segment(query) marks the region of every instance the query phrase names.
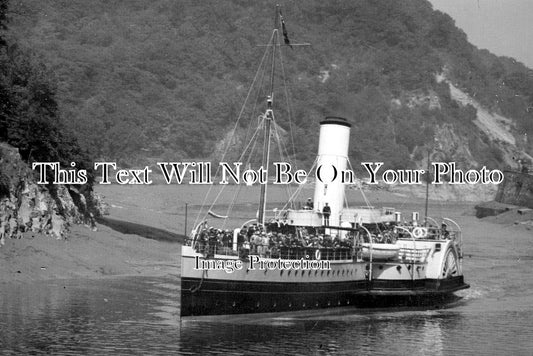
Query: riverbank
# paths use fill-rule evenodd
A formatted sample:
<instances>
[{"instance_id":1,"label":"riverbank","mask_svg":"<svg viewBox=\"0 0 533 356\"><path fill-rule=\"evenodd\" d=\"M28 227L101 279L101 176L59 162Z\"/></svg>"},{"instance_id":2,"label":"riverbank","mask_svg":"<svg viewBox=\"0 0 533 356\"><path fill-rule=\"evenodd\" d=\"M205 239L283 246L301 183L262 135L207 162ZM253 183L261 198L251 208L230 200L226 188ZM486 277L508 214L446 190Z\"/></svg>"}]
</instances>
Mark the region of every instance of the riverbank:
<instances>
[{"instance_id":1,"label":"riverbank","mask_svg":"<svg viewBox=\"0 0 533 356\"><path fill-rule=\"evenodd\" d=\"M6 239L5 245L0 248L0 283L15 282L27 282L44 280L86 278L95 279L116 276L154 276L179 275L180 243L153 240L137 235L118 232L104 225L98 224L98 231L93 231L83 226L73 226L70 233L66 239L58 240L52 237L36 234L26 233L22 239Z\"/></svg>"},{"instance_id":2,"label":"riverbank","mask_svg":"<svg viewBox=\"0 0 533 356\"><path fill-rule=\"evenodd\" d=\"M83 226L72 226L68 238L60 240L45 235L26 233L21 240L6 239L6 244L0 248L0 283L85 278L96 279L117 276L179 276L180 248L184 231L192 229L198 218L206 187L160 185L148 187L124 186L112 186L98 187L97 192L104 195L110 206L110 215L99 220L97 232ZM514 234L530 234L531 225L515 224L518 215L486 218L480 220L474 217L473 203L457 202L430 201L430 217L446 216L456 218L464 230L468 242L474 236L487 236L492 230L510 231ZM423 211L424 199L377 190L368 192L367 198L375 206L394 206L410 216L410 211ZM236 211L229 220L228 226L236 226L249 218L257 203L249 194L243 194L236 206ZM364 205L364 200L356 190L350 188L347 195L351 206ZM220 204L212 209L223 212L237 187L231 187L230 192L222 197ZM286 197L283 188L273 187L271 193L275 201L282 202ZM303 191L302 197L312 196L312 191ZM220 222L210 218L209 223L215 225ZM280 202L271 206L280 206Z\"/></svg>"}]
</instances>

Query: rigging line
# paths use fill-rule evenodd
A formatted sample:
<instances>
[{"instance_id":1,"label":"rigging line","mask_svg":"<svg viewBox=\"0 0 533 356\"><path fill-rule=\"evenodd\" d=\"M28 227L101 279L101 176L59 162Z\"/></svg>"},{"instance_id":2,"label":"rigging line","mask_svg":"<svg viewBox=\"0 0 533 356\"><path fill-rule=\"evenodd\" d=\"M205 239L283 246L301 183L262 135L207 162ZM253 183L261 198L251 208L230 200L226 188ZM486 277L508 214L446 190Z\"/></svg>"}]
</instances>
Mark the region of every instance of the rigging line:
<instances>
[{"instance_id":1,"label":"rigging line","mask_svg":"<svg viewBox=\"0 0 533 356\"><path fill-rule=\"evenodd\" d=\"M253 141L253 145L252 147L249 151L248 156L246 163L250 163L251 157L255 149L255 147L257 143L257 137L256 137L261 130L264 123L265 117L264 115L260 115L261 120L256 129L252 137L248 143L248 144L239 157L238 163L239 162L241 162Z\"/></svg>"},{"instance_id":2,"label":"rigging line","mask_svg":"<svg viewBox=\"0 0 533 356\"><path fill-rule=\"evenodd\" d=\"M246 152L252 143L255 143L252 147L251 152L253 152L257 138L256 139L257 134L260 130L260 125L258 125L252 137L243 151L237 162L242 162L242 158L243 158ZM209 214L209 210L212 210L218 199L222 193L225 189L227 185L223 185L219 190L217 195L216 195L208 209L203 216L201 220L205 220ZM212 186L212 184L206 195L199 211L198 216L202 216L202 212L206 202L207 198L210 193ZM225 214L228 215L229 211ZM218 169L217 172L218 174Z\"/></svg>"},{"instance_id":3,"label":"rigging line","mask_svg":"<svg viewBox=\"0 0 533 356\"><path fill-rule=\"evenodd\" d=\"M291 137L291 143L293 151L293 157L297 156L296 155L294 140L292 125L292 108L289 95L288 88L286 81L286 77L285 70L282 53L281 48L279 52L279 57L283 84L286 101L288 117L289 126L289 130Z\"/></svg>"},{"instance_id":4,"label":"rigging line","mask_svg":"<svg viewBox=\"0 0 533 356\"><path fill-rule=\"evenodd\" d=\"M263 55L263 56L258 69L255 74L254 79L250 87L244 102L241 108L239 115L232 131L233 132L232 136L234 135L237 129L238 125L239 122L246 107L246 105L252 92L264 62L267 56L268 52L268 50L267 49ZM230 146L231 140L229 140L222 156L222 159L224 159ZM218 171L219 167L216 171L215 176Z\"/></svg>"},{"instance_id":5,"label":"rigging line","mask_svg":"<svg viewBox=\"0 0 533 356\"><path fill-rule=\"evenodd\" d=\"M362 188L362 184L360 184L359 187L359 191L360 191L366 205L369 209L371 207L370 203L365 194ZM355 172L352 165L351 164L350 160L347 157L347 161L352 173L353 171L355 176Z\"/></svg>"},{"instance_id":6,"label":"rigging line","mask_svg":"<svg viewBox=\"0 0 533 356\"><path fill-rule=\"evenodd\" d=\"M248 163L255 149L256 144L258 140L256 136L261 129L264 119L263 117L263 121L258 125L254 134L248 144L246 148L239 158L238 162L241 162L245 154L252 142L254 143L250 151L249 156L245 164ZM224 185L219 191L209 208L208 211L212 209L220 196L225 189L227 185ZM234 205L234 201L236 200L236 196L234 195L227 212L226 215L229 216L229 212L230 212ZM206 218L208 213L207 211L202 220Z\"/></svg>"},{"instance_id":7,"label":"rigging line","mask_svg":"<svg viewBox=\"0 0 533 356\"><path fill-rule=\"evenodd\" d=\"M247 150L251 143L254 142L253 149L249 152L252 153L254 147L256 142L257 142L256 136L264 122L264 116L260 125L259 124L252 138L246 148L246 150ZM209 208L209 210L211 210L222 193L227 185L224 185L219 191ZM239 162L241 161L244 155L244 152L239 158ZM204 220L207 215L207 212L205 216L204 214Z\"/></svg>"},{"instance_id":8,"label":"rigging line","mask_svg":"<svg viewBox=\"0 0 533 356\"><path fill-rule=\"evenodd\" d=\"M284 148L286 157L287 157L286 160L290 165L291 163L291 167L292 167L293 161L288 157L290 157L288 153L288 151L286 147L282 141L281 144L283 147ZM297 169L296 165L294 165L293 170L294 171L298 170Z\"/></svg>"},{"instance_id":9,"label":"rigging line","mask_svg":"<svg viewBox=\"0 0 533 356\"><path fill-rule=\"evenodd\" d=\"M259 82L259 84L257 87L257 92L255 96L255 100L253 101L253 105L250 111L250 117L249 115L248 125L245 137L243 141L243 145L248 139L248 137L252 128L253 127L257 128L257 125L253 125L255 121L254 117L259 100L260 95L261 96L265 97L265 96L262 92L263 85L266 74L267 68L267 66L265 65L261 67L263 68ZM266 59L266 55L265 53L265 57Z\"/></svg>"},{"instance_id":10,"label":"rigging line","mask_svg":"<svg viewBox=\"0 0 533 356\"><path fill-rule=\"evenodd\" d=\"M349 209L348 199L347 198L347 194L344 195L344 200L345 200L344 202L347 209Z\"/></svg>"},{"instance_id":11,"label":"rigging line","mask_svg":"<svg viewBox=\"0 0 533 356\"><path fill-rule=\"evenodd\" d=\"M285 153L287 157L286 158L288 162L289 160L289 156L287 151L286 153L286 148L281 140L279 132L280 127L279 126L275 121L274 124L274 132L277 144L278 144L278 149L280 153L280 158L283 162ZM285 184L285 188L286 192L289 197L291 196L292 192L290 188L290 184ZM285 148L285 152L284 154L283 148Z\"/></svg>"},{"instance_id":12,"label":"rigging line","mask_svg":"<svg viewBox=\"0 0 533 356\"><path fill-rule=\"evenodd\" d=\"M319 160L318 156L316 156L314 161L311 167L310 172L311 172L317 167ZM299 188L297 194L303 189L304 185L301 185L297 188ZM294 206L294 199L292 199L291 202ZM315 178L316 180L316 177Z\"/></svg>"},{"instance_id":13,"label":"rigging line","mask_svg":"<svg viewBox=\"0 0 533 356\"><path fill-rule=\"evenodd\" d=\"M228 208L226 212L226 216L229 216L231 211L232 211L236 201L241 191L242 187L241 185L238 185L236 195L235 193L229 205L228 203ZM249 163L254 152L258 141L257 137L256 139L253 140L254 143L250 151L248 159L246 161L245 165ZM259 124L256 131L256 135L260 130L260 129L264 124L264 116L263 119L260 125Z\"/></svg>"},{"instance_id":14,"label":"rigging line","mask_svg":"<svg viewBox=\"0 0 533 356\"><path fill-rule=\"evenodd\" d=\"M293 200L300 192L303 188L303 185L299 185L292 195L291 194L288 200L283 206L281 210L285 210L285 209L289 208L289 204L293 205Z\"/></svg>"},{"instance_id":15,"label":"rigging line","mask_svg":"<svg viewBox=\"0 0 533 356\"><path fill-rule=\"evenodd\" d=\"M272 123L273 128L274 138L277 144L277 146L279 153L281 162L283 162L285 158L285 154L282 147L283 143L282 141L279 133L280 127L273 118ZM290 184L285 184L285 191L290 198L291 194ZM287 153L287 158L285 161L285 163L288 159L288 155Z\"/></svg>"},{"instance_id":16,"label":"rigging line","mask_svg":"<svg viewBox=\"0 0 533 356\"><path fill-rule=\"evenodd\" d=\"M285 159L283 150L282 145L281 138L279 132L279 125L277 125L274 121L274 134L278 148L280 156L280 160L283 162ZM291 194L290 190L289 188L290 184L285 184L288 195L289 197ZM287 156L287 161L288 159L288 154Z\"/></svg>"},{"instance_id":17,"label":"rigging line","mask_svg":"<svg viewBox=\"0 0 533 356\"><path fill-rule=\"evenodd\" d=\"M290 156L287 148L283 140L279 140L281 141L279 142L282 147L280 148L280 152L283 156L284 153L286 156L287 161L290 161ZM276 124L278 128L285 131L281 126ZM292 163L291 161L290 163Z\"/></svg>"},{"instance_id":18,"label":"rigging line","mask_svg":"<svg viewBox=\"0 0 533 356\"><path fill-rule=\"evenodd\" d=\"M250 164L256 150L256 147L259 140L258 137L259 137L258 133L264 130L265 121L266 119L266 115L261 115L260 117L261 121L257 126L254 136L250 142L250 145L253 141L253 144L246 159L244 163L245 166ZM229 213L231 212L240 193L242 188L243 187L239 185L237 189L237 193L233 195L232 200L228 206L226 215L230 215ZM239 162L244 158L245 151L241 156Z\"/></svg>"},{"instance_id":19,"label":"rigging line","mask_svg":"<svg viewBox=\"0 0 533 356\"><path fill-rule=\"evenodd\" d=\"M236 191L232 196L232 198L227 207L225 215L229 217L231 212L232 212L235 205L235 203L238 198L240 194L242 189L242 185L238 184L237 183ZM257 142L257 138L255 138L255 133L250 143L252 142L254 143L250 151L250 157L254 150L255 150L255 146ZM238 162L243 163L244 168L245 167L247 166L249 162L249 158L245 161L243 162L241 157ZM225 226L226 222L226 220L225 219L223 226ZM257 133L260 130L256 130Z\"/></svg>"},{"instance_id":20,"label":"rigging line","mask_svg":"<svg viewBox=\"0 0 533 356\"><path fill-rule=\"evenodd\" d=\"M222 156L223 161L229 149L231 141L238 127L238 125L245 109L250 96L255 86L255 84L263 66L268 53L268 48L266 48L256 73L247 93L245 100L242 106L232 132L233 132L232 136L228 142L226 147ZM208 197L212 189L213 185L210 185L206 193L202 202L201 207L197 214L194 225L196 225L202 213L202 209L205 205ZM215 175L215 176L219 173L220 166L218 166ZM272 41L273 34L271 38Z\"/></svg>"},{"instance_id":21,"label":"rigging line","mask_svg":"<svg viewBox=\"0 0 533 356\"><path fill-rule=\"evenodd\" d=\"M273 96L274 81L275 61L275 40L277 40L277 44L280 45L279 37L277 28L275 28L272 33L271 42L270 41L268 42L273 44L272 49L272 59L271 66L270 87L270 92ZM277 19L276 21L276 27L277 25Z\"/></svg>"},{"instance_id":22,"label":"rigging line","mask_svg":"<svg viewBox=\"0 0 533 356\"><path fill-rule=\"evenodd\" d=\"M304 184L300 185L299 185L295 192L293 194L285 204L282 209L283 210L285 210L289 203L293 203L293 199L298 195L303 188ZM318 157L316 157L310 170L311 172L315 168L318 162Z\"/></svg>"},{"instance_id":23,"label":"rigging line","mask_svg":"<svg viewBox=\"0 0 533 356\"><path fill-rule=\"evenodd\" d=\"M249 156L251 157L255 148L255 144L257 143L257 135L260 131L261 125L257 125L256 129L254 133L248 142L247 146L244 149L236 162L242 162L242 160L249 148L252 143L255 143L250 150ZM205 220L210 210L212 210L214 206L218 200L223 191L224 191L226 187L224 184L221 188L207 211L206 211L201 220ZM200 209L198 213L197 219L201 216L208 197L210 193L213 186L211 185L203 201ZM217 170L217 175L221 166L219 166ZM250 157L245 164L250 161ZM229 211L225 214L229 216ZM239 186L238 190L241 188ZM231 207L232 208L233 204Z\"/></svg>"}]
</instances>

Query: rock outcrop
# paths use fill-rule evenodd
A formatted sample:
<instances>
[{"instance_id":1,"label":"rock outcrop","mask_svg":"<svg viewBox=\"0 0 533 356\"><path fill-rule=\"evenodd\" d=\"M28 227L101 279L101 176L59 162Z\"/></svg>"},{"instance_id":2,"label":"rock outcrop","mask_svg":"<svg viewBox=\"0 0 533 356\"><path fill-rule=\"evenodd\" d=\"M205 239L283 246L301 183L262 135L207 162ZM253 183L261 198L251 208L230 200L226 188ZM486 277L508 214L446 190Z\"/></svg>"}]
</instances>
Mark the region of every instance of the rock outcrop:
<instances>
[{"instance_id":1,"label":"rock outcrop","mask_svg":"<svg viewBox=\"0 0 533 356\"><path fill-rule=\"evenodd\" d=\"M497 202L530 208L533 209L533 175L526 172L508 171L504 171L505 180L500 186L495 199Z\"/></svg>"},{"instance_id":2,"label":"rock outcrop","mask_svg":"<svg viewBox=\"0 0 533 356\"><path fill-rule=\"evenodd\" d=\"M0 234L5 237L20 238L24 232L38 232L52 236L59 239L65 237L69 230L69 226L73 224L84 224L91 228L95 229L95 217L105 213L106 208L100 197L96 195L88 185L38 185L35 177L35 173L21 158L18 149L4 143L0 143Z\"/></svg>"}]
</instances>

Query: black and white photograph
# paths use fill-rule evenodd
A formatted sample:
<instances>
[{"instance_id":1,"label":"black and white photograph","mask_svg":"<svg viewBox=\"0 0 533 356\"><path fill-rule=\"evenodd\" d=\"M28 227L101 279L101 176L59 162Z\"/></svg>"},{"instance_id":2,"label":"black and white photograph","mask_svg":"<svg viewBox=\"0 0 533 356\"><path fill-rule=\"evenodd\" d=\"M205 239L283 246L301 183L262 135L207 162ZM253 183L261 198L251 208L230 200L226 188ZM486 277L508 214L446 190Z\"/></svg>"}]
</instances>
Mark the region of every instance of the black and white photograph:
<instances>
[{"instance_id":1,"label":"black and white photograph","mask_svg":"<svg viewBox=\"0 0 533 356\"><path fill-rule=\"evenodd\" d=\"M529 0L223 0L0 0L0 355L533 355L533 69L533 3Z\"/></svg>"}]
</instances>

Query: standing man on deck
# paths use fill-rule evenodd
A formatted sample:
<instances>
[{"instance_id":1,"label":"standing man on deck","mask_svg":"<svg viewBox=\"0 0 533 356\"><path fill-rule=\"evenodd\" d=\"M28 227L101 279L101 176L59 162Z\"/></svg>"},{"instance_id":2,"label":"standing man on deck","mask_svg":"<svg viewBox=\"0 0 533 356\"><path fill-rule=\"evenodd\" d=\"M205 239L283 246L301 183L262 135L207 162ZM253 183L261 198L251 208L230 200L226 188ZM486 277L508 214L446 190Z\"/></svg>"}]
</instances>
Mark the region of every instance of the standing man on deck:
<instances>
[{"instance_id":1,"label":"standing man on deck","mask_svg":"<svg viewBox=\"0 0 533 356\"><path fill-rule=\"evenodd\" d=\"M326 202L324 207L322 211L324 220L324 226L329 226L329 217L331 214L331 209L327 202Z\"/></svg>"}]
</instances>

